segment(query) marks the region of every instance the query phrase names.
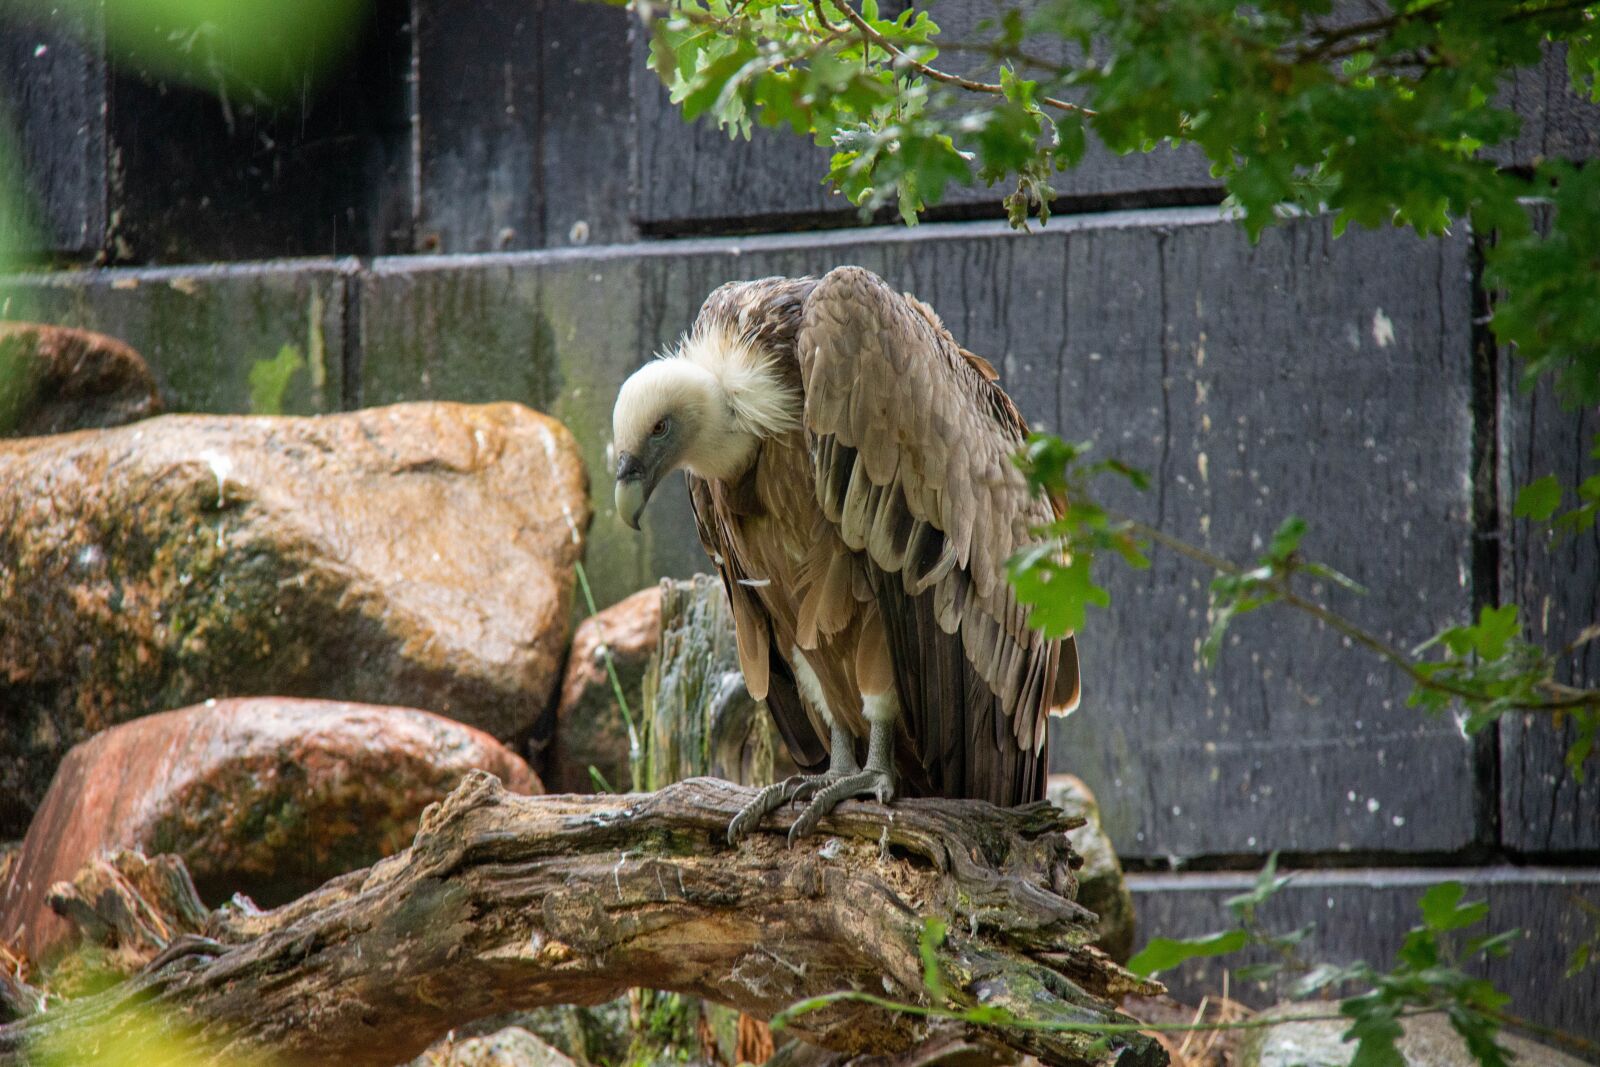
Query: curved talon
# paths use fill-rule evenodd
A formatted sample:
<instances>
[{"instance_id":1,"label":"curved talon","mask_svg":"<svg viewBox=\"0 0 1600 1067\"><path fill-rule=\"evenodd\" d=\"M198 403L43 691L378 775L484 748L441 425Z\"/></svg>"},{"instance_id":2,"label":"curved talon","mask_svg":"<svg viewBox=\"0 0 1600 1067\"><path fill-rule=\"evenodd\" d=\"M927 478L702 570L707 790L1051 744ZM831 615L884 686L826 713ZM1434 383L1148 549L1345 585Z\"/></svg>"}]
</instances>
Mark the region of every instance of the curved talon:
<instances>
[{"instance_id":1,"label":"curved talon","mask_svg":"<svg viewBox=\"0 0 1600 1067\"><path fill-rule=\"evenodd\" d=\"M872 796L885 805L894 798L894 785L892 776L885 771L869 769L858 773L840 777L821 789L793 825L787 838L790 848L814 831L823 817L830 813L845 798Z\"/></svg>"},{"instance_id":2,"label":"curved talon","mask_svg":"<svg viewBox=\"0 0 1600 1067\"><path fill-rule=\"evenodd\" d=\"M825 784L835 780L835 776L823 775L794 775L782 781L765 787L759 791L754 799L736 814L729 824L727 835L729 844L734 845L756 827L763 817L799 796L802 790L813 791Z\"/></svg>"}]
</instances>

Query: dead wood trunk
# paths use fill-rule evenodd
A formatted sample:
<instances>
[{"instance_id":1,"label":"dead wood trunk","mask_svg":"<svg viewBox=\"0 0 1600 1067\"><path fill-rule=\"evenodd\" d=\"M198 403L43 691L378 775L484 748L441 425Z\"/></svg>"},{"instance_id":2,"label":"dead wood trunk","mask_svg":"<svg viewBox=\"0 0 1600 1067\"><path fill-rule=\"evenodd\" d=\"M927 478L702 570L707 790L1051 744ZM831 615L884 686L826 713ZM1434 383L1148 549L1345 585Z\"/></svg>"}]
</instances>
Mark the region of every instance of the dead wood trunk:
<instances>
[{"instance_id":1,"label":"dead wood trunk","mask_svg":"<svg viewBox=\"0 0 1600 1067\"><path fill-rule=\"evenodd\" d=\"M22 1063L42 1047L91 1035L94 1046L134 1050L156 1030L194 1040L208 1062L335 1063L387 1067L415 1055L450 1028L495 1013L556 1003L595 1003L640 985L689 993L766 1017L804 997L851 988L917 1003L927 1000L917 946L926 916L951 924L938 958L954 1005L1000 1005L1028 1018L1084 1022L1127 1021L1104 998L1139 984L1089 946L1093 916L1070 900L1073 883L1062 815L1044 803L1006 812L981 803L932 800L842 804L817 837L793 852L783 845L792 812L780 813L737 849L725 845L724 828L751 792L724 782L696 778L648 795L523 797L508 794L492 776L475 772L444 802L428 810L411 849L268 913L220 908L187 954L177 943L122 985L0 1027L0 1064ZM840 1003L800 1019L794 1031L818 1045L852 1053L897 1053L929 1035L926 1022L860 1003ZM1115 1063L1122 1067L1159 1067L1165 1057L1149 1038L973 1028L972 1035L1035 1054L1048 1064Z\"/></svg>"}]
</instances>

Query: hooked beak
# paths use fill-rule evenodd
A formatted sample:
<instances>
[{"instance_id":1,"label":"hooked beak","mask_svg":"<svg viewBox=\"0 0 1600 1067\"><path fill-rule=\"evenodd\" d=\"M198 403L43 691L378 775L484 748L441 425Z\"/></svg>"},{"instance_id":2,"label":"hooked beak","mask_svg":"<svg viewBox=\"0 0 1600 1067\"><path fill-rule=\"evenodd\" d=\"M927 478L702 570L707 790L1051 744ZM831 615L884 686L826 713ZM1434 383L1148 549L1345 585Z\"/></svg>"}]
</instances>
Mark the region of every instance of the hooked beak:
<instances>
[{"instance_id":1,"label":"hooked beak","mask_svg":"<svg viewBox=\"0 0 1600 1067\"><path fill-rule=\"evenodd\" d=\"M654 488L654 480L649 478L643 464L631 453L625 452L618 456L617 475L614 496L617 513L628 526L637 531L640 527L639 522L640 516Z\"/></svg>"}]
</instances>

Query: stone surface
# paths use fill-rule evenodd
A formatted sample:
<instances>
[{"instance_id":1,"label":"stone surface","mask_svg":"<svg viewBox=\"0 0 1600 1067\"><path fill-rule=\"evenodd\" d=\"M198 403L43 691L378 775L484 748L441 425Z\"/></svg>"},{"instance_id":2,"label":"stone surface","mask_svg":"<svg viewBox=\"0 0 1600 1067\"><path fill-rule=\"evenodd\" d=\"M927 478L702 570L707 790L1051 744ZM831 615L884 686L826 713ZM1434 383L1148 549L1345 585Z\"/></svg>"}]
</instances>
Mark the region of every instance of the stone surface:
<instances>
[{"instance_id":1,"label":"stone surface","mask_svg":"<svg viewBox=\"0 0 1600 1067\"><path fill-rule=\"evenodd\" d=\"M160 413L161 403L149 366L131 347L113 338L87 331L48 325L0 322L0 436L31 436L121 425Z\"/></svg>"},{"instance_id":2,"label":"stone surface","mask_svg":"<svg viewBox=\"0 0 1600 1067\"><path fill-rule=\"evenodd\" d=\"M458 1040L448 1036L413 1061L409 1067L575 1067L575 1061L528 1030L512 1025L489 1035Z\"/></svg>"},{"instance_id":3,"label":"stone surface","mask_svg":"<svg viewBox=\"0 0 1600 1067\"><path fill-rule=\"evenodd\" d=\"M1069 815L1086 819L1086 825L1068 833L1073 847L1084 859L1084 864L1076 873L1079 883L1077 901L1099 915L1098 936L1094 942L1120 964L1131 956L1136 930L1133 900L1113 845L1103 830L1099 806L1093 794L1079 778L1070 774L1052 774L1047 783L1047 799Z\"/></svg>"},{"instance_id":4,"label":"stone surface","mask_svg":"<svg viewBox=\"0 0 1600 1067\"><path fill-rule=\"evenodd\" d=\"M1561 977L1577 947L1600 934L1592 914L1583 907L1600 908L1600 867L1457 867L1446 870L1411 868L1294 871L1294 879L1259 910L1258 917L1269 931L1287 933L1314 922L1316 928L1299 949L1306 959L1338 965L1364 960L1387 970L1409 929L1421 923L1417 901L1430 886L1449 879L1464 883L1467 901L1485 900L1491 909L1487 922L1462 932L1463 938L1516 928L1524 932L1505 957L1476 968L1512 998L1505 1010L1541 1025L1559 1028L1593 1041L1600 1038L1600 967L1591 967L1569 979ZM1198 872L1171 874L1130 874L1128 880L1140 920L1141 942L1155 936L1194 937L1229 928L1235 921L1224 901L1254 887L1255 873ZM1221 958L1193 960L1159 977L1177 999L1194 1005L1223 991L1223 970L1268 961L1267 951L1254 950ZM1290 978L1269 984L1234 978L1228 987L1231 996L1259 1009L1287 996Z\"/></svg>"},{"instance_id":5,"label":"stone surface","mask_svg":"<svg viewBox=\"0 0 1600 1067\"><path fill-rule=\"evenodd\" d=\"M593 765L616 791L631 789L630 744L626 720L614 694L605 659L608 652L634 721L643 709L642 681L657 645L661 621L661 588L653 587L640 591L580 623L573 635L551 737L544 740L543 776L552 792L591 793L598 787L588 769Z\"/></svg>"},{"instance_id":6,"label":"stone surface","mask_svg":"<svg viewBox=\"0 0 1600 1067\"><path fill-rule=\"evenodd\" d=\"M1330 1004L1281 1004L1264 1013L1262 1017L1290 1020L1279 1026L1249 1032L1240 1045L1238 1067L1346 1067L1354 1055L1356 1044L1342 1039L1350 1024L1348 1019L1300 1019L1301 1015L1328 1015ZM1407 1067L1474 1067L1478 1062L1443 1015L1430 1015L1401 1020L1403 1034L1395 1044ZM1543 1044L1504 1031L1495 1039L1519 1067L1582 1067L1584 1061Z\"/></svg>"},{"instance_id":7,"label":"stone surface","mask_svg":"<svg viewBox=\"0 0 1600 1067\"><path fill-rule=\"evenodd\" d=\"M207 904L215 906L240 891L266 906L287 901L346 871L363 867L410 844L423 807L444 797L472 769L488 770L518 794L543 791L524 761L486 734L434 714L412 709L315 700L261 697L217 701L146 717L108 729L73 749L61 764L20 852L10 879L0 886L0 942L18 943L34 961L44 959L67 929L44 905L51 884L73 878L90 859L123 849L180 856Z\"/></svg>"},{"instance_id":8,"label":"stone surface","mask_svg":"<svg viewBox=\"0 0 1600 1067\"><path fill-rule=\"evenodd\" d=\"M0 834L20 832L66 748L113 723L212 697L273 693L426 707L509 740L526 734L557 693L570 618L573 572L589 517L586 478L570 436L557 422L517 405L412 404L315 419L169 416L118 429L0 443Z\"/></svg>"}]
</instances>

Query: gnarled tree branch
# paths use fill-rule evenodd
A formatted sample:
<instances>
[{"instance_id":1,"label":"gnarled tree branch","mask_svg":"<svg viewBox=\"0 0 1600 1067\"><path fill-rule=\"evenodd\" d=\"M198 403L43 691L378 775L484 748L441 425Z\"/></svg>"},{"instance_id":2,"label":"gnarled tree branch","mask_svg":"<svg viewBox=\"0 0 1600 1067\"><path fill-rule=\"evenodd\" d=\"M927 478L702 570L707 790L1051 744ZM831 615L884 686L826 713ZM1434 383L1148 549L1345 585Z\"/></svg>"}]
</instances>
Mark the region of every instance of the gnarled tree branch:
<instances>
[{"instance_id":1,"label":"gnarled tree branch","mask_svg":"<svg viewBox=\"0 0 1600 1067\"><path fill-rule=\"evenodd\" d=\"M427 813L411 849L268 913L228 906L209 915L202 936L181 938L125 983L0 1028L0 1063L19 1063L40 1046L84 1035L127 1049L157 1032L190 1040L210 1062L329 1062L387 1067L414 1055L451 1028L494 1013L555 1003L594 1003L641 985L690 993L767 1018L802 997L856 988L910 1001L927 1000L917 942L928 916L951 924L938 961L954 1007L994 1004L1029 1017L1072 1023L1127 1022L1105 999L1141 984L1089 946L1093 916L1075 903L1065 817L1045 803L1008 811L975 802L903 801L891 807L846 802L803 847L790 851L782 836L794 814L781 812L735 850L724 843L725 828L750 791L711 779L693 779L648 795L514 797L481 772ZM932 1035L928 1022L865 1004L839 1003L795 1023L799 1037L849 1053L897 1053ZM1165 1058L1153 1041L1137 1033L1106 1039L1086 1032L968 1028L968 1037L1033 1053L1047 1063L1158 1067Z\"/></svg>"}]
</instances>

